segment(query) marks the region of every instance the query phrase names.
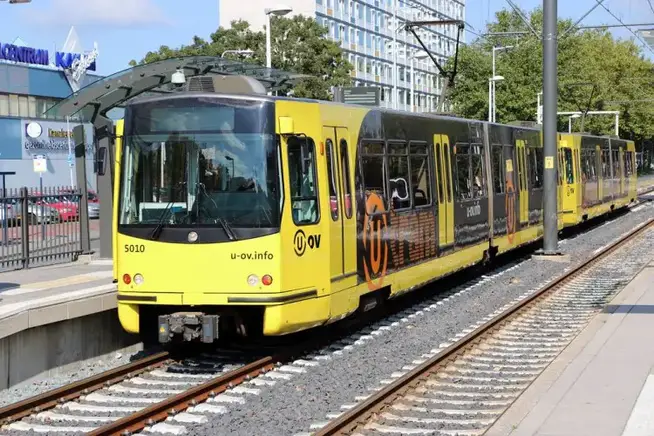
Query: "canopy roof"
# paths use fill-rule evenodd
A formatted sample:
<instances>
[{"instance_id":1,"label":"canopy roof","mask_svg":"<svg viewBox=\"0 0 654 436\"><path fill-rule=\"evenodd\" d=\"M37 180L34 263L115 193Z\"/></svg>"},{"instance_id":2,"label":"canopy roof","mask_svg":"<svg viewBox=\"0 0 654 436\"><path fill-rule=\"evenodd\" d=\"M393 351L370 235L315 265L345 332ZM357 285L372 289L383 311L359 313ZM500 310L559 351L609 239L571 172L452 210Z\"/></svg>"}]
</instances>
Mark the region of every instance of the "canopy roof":
<instances>
[{"instance_id":1,"label":"canopy roof","mask_svg":"<svg viewBox=\"0 0 654 436\"><path fill-rule=\"evenodd\" d=\"M172 92L165 86L171 83L171 77L178 69L183 71L187 79L192 76L213 75L242 75L252 77L260 81L268 91L274 91L286 89L293 85L297 80L310 77L302 74L292 73L214 56L190 56L163 60L126 69L96 81L73 93L65 99L49 109L47 113L55 115L62 118L73 115L86 108L90 109L88 115L84 117L86 121L94 122L98 115L104 115L110 110L137 96L147 93L161 93Z\"/></svg>"}]
</instances>

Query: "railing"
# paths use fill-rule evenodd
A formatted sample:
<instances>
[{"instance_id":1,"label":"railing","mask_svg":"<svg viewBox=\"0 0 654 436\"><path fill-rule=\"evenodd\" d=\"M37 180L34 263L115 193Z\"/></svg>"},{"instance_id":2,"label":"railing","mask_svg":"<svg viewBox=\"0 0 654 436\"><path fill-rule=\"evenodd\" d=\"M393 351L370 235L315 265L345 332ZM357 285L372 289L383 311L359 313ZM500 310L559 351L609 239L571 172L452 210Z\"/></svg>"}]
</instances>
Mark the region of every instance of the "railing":
<instances>
[{"instance_id":1,"label":"railing","mask_svg":"<svg viewBox=\"0 0 654 436\"><path fill-rule=\"evenodd\" d=\"M12 270L76 260L83 251L81 232L80 209L81 191L70 187L56 187L44 188L42 192L35 188L24 187L19 189L7 189L4 193L0 191L0 221L1 225L0 240L0 270ZM89 200L89 212L98 206ZM97 215L91 212L90 216Z\"/></svg>"}]
</instances>

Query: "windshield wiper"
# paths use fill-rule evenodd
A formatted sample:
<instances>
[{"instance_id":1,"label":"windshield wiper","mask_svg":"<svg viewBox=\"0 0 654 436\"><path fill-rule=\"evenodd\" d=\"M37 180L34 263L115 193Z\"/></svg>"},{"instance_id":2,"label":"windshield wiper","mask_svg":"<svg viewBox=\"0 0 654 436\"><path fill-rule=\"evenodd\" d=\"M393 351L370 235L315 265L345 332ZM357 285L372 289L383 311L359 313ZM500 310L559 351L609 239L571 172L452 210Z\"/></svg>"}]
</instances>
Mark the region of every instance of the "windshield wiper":
<instances>
[{"instance_id":1,"label":"windshield wiper","mask_svg":"<svg viewBox=\"0 0 654 436\"><path fill-rule=\"evenodd\" d=\"M219 223L225 232L229 239L233 241L238 239L236 235L231 227L225 219L219 216L214 220ZM202 183L197 183L200 188L199 193L203 193L205 197L210 199L209 200L214 204L212 205L216 208L216 212L218 212L218 207L215 201L212 196L207 193L205 185ZM198 210L199 213L199 207Z\"/></svg>"},{"instance_id":2,"label":"windshield wiper","mask_svg":"<svg viewBox=\"0 0 654 436\"><path fill-rule=\"evenodd\" d=\"M161 215L157 224L151 233L150 238L153 240L157 240L164 226L164 220L169 209L173 203L175 195L182 186L186 185L186 182L180 182L171 189L171 198L163 210Z\"/></svg>"},{"instance_id":3,"label":"windshield wiper","mask_svg":"<svg viewBox=\"0 0 654 436\"><path fill-rule=\"evenodd\" d=\"M224 218L220 217L219 216L216 220L223 228L225 232L231 241L237 240L237 238L232 228L231 227Z\"/></svg>"}]
</instances>

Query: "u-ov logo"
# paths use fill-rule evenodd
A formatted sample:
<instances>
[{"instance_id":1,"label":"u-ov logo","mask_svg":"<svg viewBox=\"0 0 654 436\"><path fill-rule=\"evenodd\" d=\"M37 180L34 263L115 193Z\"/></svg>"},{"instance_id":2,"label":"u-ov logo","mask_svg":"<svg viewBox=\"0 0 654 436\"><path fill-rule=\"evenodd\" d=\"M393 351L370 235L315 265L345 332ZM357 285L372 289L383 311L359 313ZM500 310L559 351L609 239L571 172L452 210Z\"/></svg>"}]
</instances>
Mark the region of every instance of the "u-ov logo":
<instances>
[{"instance_id":1,"label":"u-ov logo","mask_svg":"<svg viewBox=\"0 0 654 436\"><path fill-rule=\"evenodd\" d=\"M294 239L294 250L297 256L302 257L306 251L307 247L311 249L317 249L320 245L321 235L310 235L307 237L303 230L299 229L295 234Z\"/></svg>"}]
</instances>

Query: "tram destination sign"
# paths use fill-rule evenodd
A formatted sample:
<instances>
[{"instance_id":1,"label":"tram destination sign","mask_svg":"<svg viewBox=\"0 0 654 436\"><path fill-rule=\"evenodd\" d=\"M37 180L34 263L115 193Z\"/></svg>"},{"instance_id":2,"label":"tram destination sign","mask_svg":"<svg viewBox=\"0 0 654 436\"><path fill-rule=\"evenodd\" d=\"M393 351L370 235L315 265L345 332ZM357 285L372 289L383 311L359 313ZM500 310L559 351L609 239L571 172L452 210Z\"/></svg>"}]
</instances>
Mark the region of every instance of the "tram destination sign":
<instances>
[{"instance_id":1,"label":"tram destination sign","mask_svg":"<svg viewBox=\"0 0 654 436\"><path fill-rule=\"evenodd\" d=\"M380 106L380 87L336 87L334 90L334 101L344 103L371 106Z\"/></svg>"}]
</instances>

